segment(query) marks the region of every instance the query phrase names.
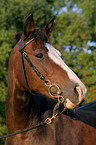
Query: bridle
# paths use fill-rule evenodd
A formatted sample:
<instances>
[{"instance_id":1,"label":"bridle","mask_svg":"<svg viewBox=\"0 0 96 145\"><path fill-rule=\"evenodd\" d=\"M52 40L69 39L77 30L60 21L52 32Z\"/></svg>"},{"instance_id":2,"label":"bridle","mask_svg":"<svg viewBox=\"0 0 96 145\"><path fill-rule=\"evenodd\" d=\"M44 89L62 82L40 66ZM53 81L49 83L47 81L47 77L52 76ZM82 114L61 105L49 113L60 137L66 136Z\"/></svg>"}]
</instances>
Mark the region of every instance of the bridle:
<instances>
[{"instance_id":1,"label":"bridle","mask_svg":"<svg viewBox=\"0 0 96 145\"><path fill-rule=\"evenodd\" d=\"M48 88L49 93L51 96L59 101L59 99L61 103L64 103L64 97L60 95L62 94L62 93L60 89L56 84L52 84L52 82L51 81L46 79L38 70L32 63L27 55L24 51L24 48L33 41L36 39L33 38L30 40L22 46L21 42L21 38L19 41L19 51L21 54L21 62L22 70L25 82L29 92L34 95L37 95L31 91L28 84L26 74L24 62L24 59L25 59L28 63L29 65L40 79L43 81ZM55 95L53 95L52 90L52 88L55 88L57 90L57 94ZM23 56L24 58L23 60Z\"/></svg>"},{"instance_id":2,"label":"bridle","mask_svg":"<svg viewBox=\"0 0 96 145\"><path fill-rule=\"evenodd\" d=\"M0 140L2 138L4 138L16 135L17 134L23 133L29 131L38 127L46 125L51 123L53 119L54 119L65 111L66 109L64 106L63 110L59 113L57 113L57 109L58 110L61 103L63 103L64 105L65 100L63 96L61 95L62 93L60 89L56 84L52 84L52 82L51 81L46 79L38 70L32 63L25 52L24 53L24 48L33 41L36 39L33 38L30 40L22 46L21 42L21 38L19 41L19 51L21 54L21 62L22 70L25 82L29 92L33 95L37 95L31 91L29 87L26 75L25 67L24 62L23 56L24 57L26 61L27 61L29 65L41 80L44 81L45 85L48 87L48 91L51 96L57 100L57 102L53 110L53 114L52 117L48 118L43 122L41 122L37 124L23 130L12 133L2 136L0 136ZM55 95L53 95L52 90L52 88L56 88L57 90L57 94Z\"/></svg>"}]
</instances>

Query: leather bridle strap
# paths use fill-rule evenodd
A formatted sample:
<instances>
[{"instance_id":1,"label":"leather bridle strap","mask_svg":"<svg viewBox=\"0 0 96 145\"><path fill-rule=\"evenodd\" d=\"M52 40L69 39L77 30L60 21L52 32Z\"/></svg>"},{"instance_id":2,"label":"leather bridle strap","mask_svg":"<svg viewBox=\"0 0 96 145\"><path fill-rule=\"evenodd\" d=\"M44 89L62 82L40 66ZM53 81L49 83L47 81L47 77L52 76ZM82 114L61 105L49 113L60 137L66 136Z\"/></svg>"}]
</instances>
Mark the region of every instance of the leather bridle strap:
<instances>
[{"instance_id":1,"label":"leather bridle strap","mask_svg":"<svg viewBox=\"0 0 96 145\"><path fill-rule=\"evenodd\" d=\"M21 38L19 41L19 52L20 52L29 44L36 39L33 38L31 39L22 46L21 43Z\"/></svg>"},{"instance_id":2,"label":"leather bridle strap","mask_svg":"<svg viewBox=\"0 0 96 145\"><path fill-rule=\"evenodd\" d=\"M47 83L47 80L46 79L38 70L32 63L25 52L23 52L23 55L26 60L27 61L29 65L37 75L38 77L46 83Z\"/></svg>"},{"instance_id":3,"label":"leather bridle strap","mask_svg":"<svg viewBox=\"0 0 96 145\"><path fill-rule=\"evenodd\" d=\"M23 57L24 57L26 61L27 61L29 65L37 75L37 76L47 84L47 80L46 79L38 70L32 63L25 52L24 53L24 48L31 42L35 40L33 39L32 39L22 46L21 43L21 38L19 41L19 52L21 52L21 64L24 78L25 82L29 92L30 92L30 93L35 95L36 94L32 92L29 87L27 80L25 68L24 61Z\"/></svg>"},{"instance_id":4,"label":"leather bridle strap","mask_svg":"<svg viewBox=\"0 0 96 145\"><path fill-rule=\"evenodd\" d=\"M23 75L27 88L30 93L33 94L30 89L28 84L26 74L24 62L23 57L23 52L21 52L21 63Z\"/></svg>"}]
</instances>

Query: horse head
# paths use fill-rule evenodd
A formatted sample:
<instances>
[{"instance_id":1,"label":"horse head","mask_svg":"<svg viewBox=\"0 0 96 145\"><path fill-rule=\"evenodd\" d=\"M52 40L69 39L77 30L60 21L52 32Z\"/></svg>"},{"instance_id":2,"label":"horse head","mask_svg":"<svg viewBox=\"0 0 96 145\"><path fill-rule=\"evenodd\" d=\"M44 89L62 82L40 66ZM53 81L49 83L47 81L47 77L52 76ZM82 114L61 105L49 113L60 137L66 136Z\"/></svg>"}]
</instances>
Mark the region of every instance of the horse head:
<instances>
[{"instance_id":1,"label":"horse head","mask_svg":"<svg viewBox=\"0 0 96 145\"><path fill-rule=\"evenodd\" d=\"M24 90L28 91L28 86L30 90L30 92L42 95L52 99L55 99L62 96L64 99L64 103L65 107L69 108L73 108L77 106L82 103L85 99L86 94L87 90L83 83L80 80L76 75L64 62L61 57L61 53L56 49L48 43L49 36L51 35L51 32L53 28L54 19L52 18L48 23L42 30L38 30L34 28L34 23L33 16L31 13L27 19L25 23L21 38L19 42L16 46L18 47L19 44L19 49L17 59L19 59L17 67L16 76L16 81L18 85L22 90L23 91ZM26 75L27 85L25 83L22 71L22 67L20 57L20 52L22 53L22 57L23 61L24 69ZM33 66L34 69L30 68Z\"/></svg>"}]
</instances>

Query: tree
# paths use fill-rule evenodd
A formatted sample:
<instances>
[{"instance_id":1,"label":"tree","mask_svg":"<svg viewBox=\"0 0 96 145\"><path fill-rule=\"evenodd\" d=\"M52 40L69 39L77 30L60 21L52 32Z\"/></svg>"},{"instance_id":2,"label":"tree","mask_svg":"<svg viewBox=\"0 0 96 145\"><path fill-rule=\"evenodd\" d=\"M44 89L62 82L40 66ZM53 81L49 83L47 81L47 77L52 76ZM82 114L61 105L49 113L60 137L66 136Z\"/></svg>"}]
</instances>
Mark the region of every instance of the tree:
<instances>
[{"instance_id":1,"label":"tree","mask_svg":"<svg viewBox=\"0 0 96 145\"><path fill-rule=\"evenodd\" d=\"M59 1L55 1L54 6L54 12L53 12L55 16L55 28L53 32L52 44L62 51L64 60L71 69L76 73L86 86L88 90L87 94L86 101L87 102L94 100L96 97L96 50L96 17L95 19L96 13L96 1L94 0L61 0L59 4Z\"/></svg>"},{"instance_id":2,"label":"tree","mask_svg":"<svg viewBox=\"0 0 96 145\"><path fill-rule=\"evenodd\" d=\"M94 100L96 97L96 42L96 0L41 0L31 0L33 1L28 0L22 1L24 0L1 0L0 3L0 135L6 133L5 120L5 114L4 116L5 108L5 103L7 91L7 81L8 61L9 55L11 51L15 44L14 42L16 33L22 31L25 20L30 13L34 13L33 14L35 20L35 24L37 28L41 28L48 22L51 17L54 17L55 21L54 29L50 41L51 44L62 52L62 56L64 60L71 69L76 73L86 86L88 90L86 101L87 102ZM4 144L2 140L0 140L0 144Z\"/></svg>"}]
</instances>

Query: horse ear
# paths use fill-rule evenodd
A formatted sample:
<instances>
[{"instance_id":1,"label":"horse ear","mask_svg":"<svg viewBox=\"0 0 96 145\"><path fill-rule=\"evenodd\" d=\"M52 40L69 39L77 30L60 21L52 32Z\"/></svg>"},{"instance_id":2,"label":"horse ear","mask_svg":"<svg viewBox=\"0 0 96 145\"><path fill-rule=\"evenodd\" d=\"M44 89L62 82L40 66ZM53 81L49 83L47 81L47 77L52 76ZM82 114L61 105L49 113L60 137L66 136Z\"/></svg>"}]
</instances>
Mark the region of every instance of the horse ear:
<instances>
[{"instance_id":1,"label":"horse ear","mask_svg":"<svg viewBox=\"0 0 96 145\"><path fill-rule=\"evenodd\" d=\"M42 31L48 35L49 36L50 36L52 31L54 22L54 18L51 18L51 19L46 26L43 27Z\"/></svg>"},{"instance_id":2,"label":"horse ear","mask_svg":"<svg viewBox=\"0 0 96 145\"><path fill-rule=\"evenodd\" d=\"M34 25L33 14L30 14L27 19L24 26L24 33L25 37L27 37L31 34L34 29Z\"/></svg>"}]
</instances>

